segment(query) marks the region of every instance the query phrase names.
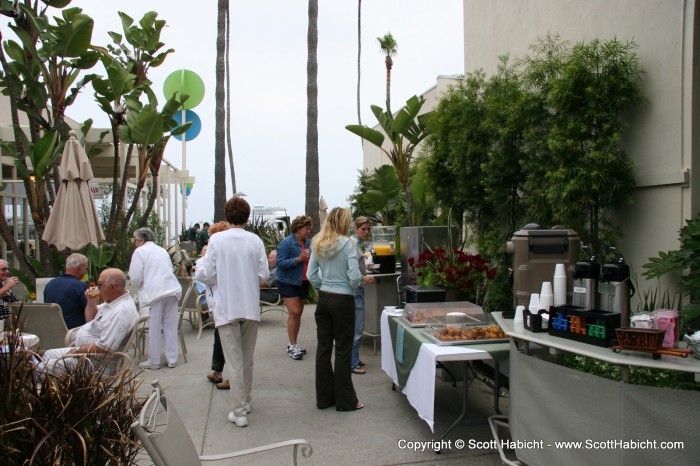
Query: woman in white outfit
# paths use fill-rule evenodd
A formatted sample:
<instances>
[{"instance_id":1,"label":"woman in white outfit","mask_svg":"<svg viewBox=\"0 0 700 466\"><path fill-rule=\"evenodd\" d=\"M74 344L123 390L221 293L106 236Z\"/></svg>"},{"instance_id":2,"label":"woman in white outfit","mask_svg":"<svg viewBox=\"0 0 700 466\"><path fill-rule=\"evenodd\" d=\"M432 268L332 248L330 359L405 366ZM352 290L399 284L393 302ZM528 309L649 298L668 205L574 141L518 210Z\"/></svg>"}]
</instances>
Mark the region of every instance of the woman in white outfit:
<instances>
[{"instance_id":1,"label":"woman in white outfit","mask_svg":"<svg viewBox=\"0 0 700 466\"><path fill-rule=\"evenodd\" d=\"M150 306L148 359L140 364L142 368L156 370L160 368L161 362L161 328L165 342L166 363L169 368L174 368L177 362L178 354L177 339L178 317L178 305L182 292L181 286L174 274L171 260L169 255L165 249L155 244L155 235L150 228L140 228L135 231L133 240L136 248L132 256L129 271L129 276L132 284L137 287L140 307Z\"/></svg>"},{"instance_id":2,"label":"woman in white outfit","mask_svg":"<svg viewBox=\"0 0 700 466\"><path fill-rule=\"evenodd\" d=\"M268 279L269 269L263 241L256 235L243 229L250 215L250 205L242 197L233 197L227 201L224 210L225 218L232 227L210 237L205 256L197 261L195 279L211 287L216 287L216 304L214 310L214 321L219 334L226 363L224 370L229 374L233 410L228 414L228 420L240 427L248 426L247 416L251 411L251 399L253 368L253 355L255 348L260 317L260 285Z\"/></svg>"}]
</instances>

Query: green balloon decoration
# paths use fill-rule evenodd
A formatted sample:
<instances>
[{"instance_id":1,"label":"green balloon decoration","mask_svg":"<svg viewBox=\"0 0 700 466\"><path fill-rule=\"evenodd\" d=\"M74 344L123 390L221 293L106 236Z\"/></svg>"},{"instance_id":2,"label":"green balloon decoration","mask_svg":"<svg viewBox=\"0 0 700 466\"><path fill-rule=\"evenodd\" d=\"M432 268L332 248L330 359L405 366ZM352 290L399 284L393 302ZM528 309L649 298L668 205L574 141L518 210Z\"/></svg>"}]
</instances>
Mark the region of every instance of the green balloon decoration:
<instances>
[{"instance_id":1,"label":"green balloon decoration","mask_svg":"<svg viewBox=\"0 0 700 466\"><path fill-rule=\"evenodd\" d=\"M175 93L180 94L180 93L188 95L189 97L182 107L186 110L192 109L201 103L204 97L205 91L205 86L201 77L196 73L190 70L183 69L172 73L166 78L163 87L163 91L166 98L170 98Z\"/></svg>"}]
</instances>

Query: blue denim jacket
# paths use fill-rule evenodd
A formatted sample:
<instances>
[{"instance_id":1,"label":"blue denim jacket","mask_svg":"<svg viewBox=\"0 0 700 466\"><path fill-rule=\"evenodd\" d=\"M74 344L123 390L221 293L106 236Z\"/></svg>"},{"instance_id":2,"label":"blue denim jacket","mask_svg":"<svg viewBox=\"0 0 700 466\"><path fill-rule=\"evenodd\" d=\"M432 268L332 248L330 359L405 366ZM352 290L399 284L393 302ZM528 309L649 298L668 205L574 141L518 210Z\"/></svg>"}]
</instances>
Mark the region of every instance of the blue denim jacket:
<instances>
[{"instance_id":1,"label":"blue denim jacket","mask_svg":"<svg viewBox=\"0 0 700 466\"><path fill-rule=\"evenodd\" d=\"M291 234L279 243L277 250L277 281L280 282L300 286L302 283L302 279L304 266L304 262L297 263L296 258L300 255L302 251L295 235ZM310 239L305 239L305 248L310 249Z\"/></svg>"}]
</instances>

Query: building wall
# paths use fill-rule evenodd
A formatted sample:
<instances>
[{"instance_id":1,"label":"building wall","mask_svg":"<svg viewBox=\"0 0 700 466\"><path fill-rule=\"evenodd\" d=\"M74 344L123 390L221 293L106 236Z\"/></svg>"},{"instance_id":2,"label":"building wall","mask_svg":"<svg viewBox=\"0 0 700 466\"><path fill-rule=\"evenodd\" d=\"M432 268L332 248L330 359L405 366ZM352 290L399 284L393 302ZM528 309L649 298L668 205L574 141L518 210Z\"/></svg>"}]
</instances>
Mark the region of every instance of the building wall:
<instances>
[{"instance_id":1,"label":"building wall","mask_svg":"<svg viewBox=\"0 0 700 466\"><path fill-rule=\"evenodd\" d=\"M464 0L464 54L465 72L483 69L489 75L496 70L499 55L508 53L513 57L521 57L528 53L528 47L547 34L556 34L572 43L595 39L633 41L638 45L637 53L646 72L642 85L649 103L633 111L628 117L630 126L624 137L624 147L637 169L637 188L634 193L635 204L621 211L618 219L624 230L624 238L619 246L634 273L641 274L641 266L660 251L678 248L678 230L685 224L685 220L696 215L700 207L697 177L698 152L694 136L697 132L698 99L694 95L694 84L698 81L695 62L695 40L696 8L693 0L494 0Z\"/></svg>"}]
</instances>

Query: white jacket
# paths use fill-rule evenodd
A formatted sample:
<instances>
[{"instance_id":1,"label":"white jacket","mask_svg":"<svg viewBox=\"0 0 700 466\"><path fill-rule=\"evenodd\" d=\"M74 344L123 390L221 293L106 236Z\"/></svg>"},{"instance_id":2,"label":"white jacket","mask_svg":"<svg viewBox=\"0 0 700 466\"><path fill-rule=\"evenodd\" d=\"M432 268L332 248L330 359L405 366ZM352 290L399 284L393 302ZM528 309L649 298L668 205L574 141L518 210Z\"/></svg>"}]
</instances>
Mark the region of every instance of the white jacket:
<instances>
[{"instance_id":1,"label":"white jacket","mask_svg":"<svg viewBox=\"0 0 700 466\"><path fill-rule=\"evenodd\" d=\"M153 303L169 296L174 296L179 300L182 294L182 287L173 273L173 266L169 255L166 250L152 242L148 241L134 251L129 269L129 277L132 284L138 289L139 306L149 306Z\"/></svg>"},{"instance_id":2,"label":"white jacket","mask_svg":"<svg viewBox=\"0 0 700 466\"><path fill-rule=\"evenodd\" d=\"M269 273L268 263L263 242L258 236L239 228L231 228L210 237L205 256L197 261L195 276L197 280L213 288L216 292L214 311L214 319L216 327L232 322L237 319L260 320L260 282L267 280Z\"/></svg>"}]
</instances>

